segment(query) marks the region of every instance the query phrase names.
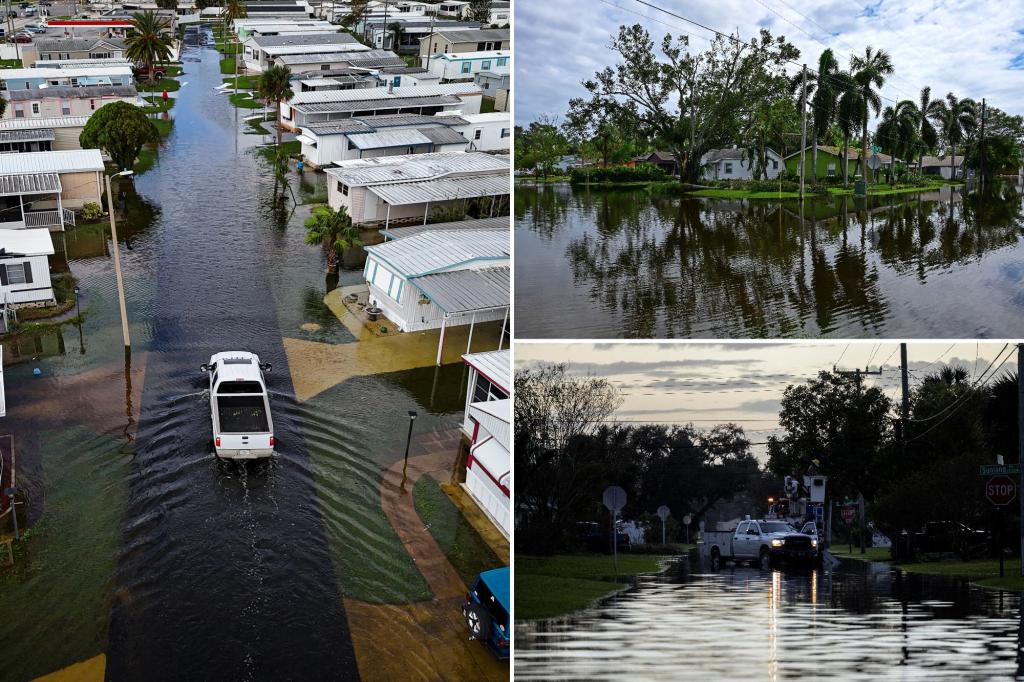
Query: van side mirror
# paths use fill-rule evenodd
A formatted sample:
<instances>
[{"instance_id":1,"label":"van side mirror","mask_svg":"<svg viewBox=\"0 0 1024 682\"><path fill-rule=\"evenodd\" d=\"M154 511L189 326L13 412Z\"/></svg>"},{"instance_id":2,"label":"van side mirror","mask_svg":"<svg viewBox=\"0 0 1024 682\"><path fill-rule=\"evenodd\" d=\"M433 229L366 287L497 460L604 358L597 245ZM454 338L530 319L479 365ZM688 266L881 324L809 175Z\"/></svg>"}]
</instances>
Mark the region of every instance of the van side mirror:
<instances>
[{"instance_id":1,"label":"van side mirror","mask_svg":"<svg viewBox=\"0 0 1024 682\"><path fill-rule=\"evenodd\" d=\"M204 373L208 373L209 371L209 366L205 363L200 366L200 371Z\"/></svg>"},{"instance_id":2,"label":"van side mirror","mask_svg":"<svg viewBox=\"0 0 1024 682\"><path fill-rule=\"evenodd\" d=\"M260 369L268 373L272 371L272 364L268 362L261 365L260 364Z\"/></svg>"}]
</instances>

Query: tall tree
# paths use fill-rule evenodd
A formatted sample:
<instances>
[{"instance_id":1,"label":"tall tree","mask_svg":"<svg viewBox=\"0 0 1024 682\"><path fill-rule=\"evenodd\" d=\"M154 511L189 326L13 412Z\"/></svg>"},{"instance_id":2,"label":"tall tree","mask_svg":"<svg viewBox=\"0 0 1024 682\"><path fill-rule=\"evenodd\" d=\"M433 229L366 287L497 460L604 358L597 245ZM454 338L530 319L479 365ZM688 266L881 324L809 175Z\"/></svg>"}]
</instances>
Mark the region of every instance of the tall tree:
<instances>
[{"instance_id":1,"label":"tall tree","mask_svg":"<svg viewBox=\"0 0 1024 682\"><path fill-rule=\"evenodd\" d=\"M946 95L945 117L942 126L943 136L948 146L948 151L950 158L951 179L955 179L956 175L955 157L957 148L963 141L966 135L972 134L977 127L977 111L975 102L969 98L959 99L951 92Z\"/></svg>"},{"instance_id":2,"label":"tall tree","mask_svg":"<svg viewBox=\"0 0 1024 682\"><path fill-rule=\"evenodd\" d=\"M290 99L294 96L291 84L291 73L287 66L281 65L275 65L266 69L258 79L256 95L265 102L275 106L276 120L276 141L279 148L282 142L281 103Z\"/></svg>"},{"instance_id":3,"label":"tall tree","mask_svg":"<svg viewBox=\"0 0 1024 682\"><path fill-rule=\"evenodd\" d=\"M524 131L516 136L516 160L522 167L535 169L536 174L545 178L553 172L557 163L568 152L568 143L560 129L556 118L543 114Z\"/></svg>"},{"instance_id":4,"label":"tall tree","mask_svg":"<svg viewBox=\"0 0 1024 682\"><path fill-rule=\"evenodd\" d=\"M158 142L159 132L152 122L140 108L123 101L115 101L101 107L90 116L80 135L80 143L83 149L101 149L107 153L120 170L131 169L145 144Z\"/></svg>"},{"instance_id":5,"label":"tall tree","mask_svg":"<svg viewBox=\"0 0 1024 682\"><path fill-rule=\"evenodd\" d=\"M622 59L616 66L605 68L583 84L591 96L591 106L606 106L623 125L647 136L672 154L680 168L682 181L699 181L701 173L700 158L710 148L734 144L745 124L742 118L749 102L750 92L762 89L766 80L782 84L784 63L799 56L798 50L782 38L773 38L766 29L748 43L719 36L705 52L690 52L688 37L666 35L660 43L661 59L655 52L655 44L646 29L638 25L622 26L610 46Z\"/></svg>"},{"instance_id":6,"label":"tall tree","mask_svg":"<svg viewBox=\"0 0 1024 682\"><path fill-rule=\"evenodd\" d=\"M819 55L817 72L809 71L806 75L806 93L805 90L804 75L802 71L791 77L789 83L791 93L795 94L798 102L804 101L810 108L812 142L812 176L815 183L817 182L817 158L819 141L826 136L836 116L837 98L839 94L836 77L839 72L839 65L831 49L826 49Z\"/></svg>"},{"instance_id":7,"label":"tall tree","mask_svg":"<svg viewBox=\"0 0 1024 682\"><path fill-rule=\"evenodd\" d=\"M305 222L307 233L305 239L307 244L321 246L326 254L327 272L336 274L340 260L346 249L362 245L357 228L353 226L353 222L344 205L336 211L326 206L320 206L315 208Z\"/></svg>"},{"instance_id":8,"label":"tall tree","mask_svg":"<svg viewBox=\"0 0 1024 682\"><path fill-rule=\"evenodd\" d=\"M881 110L881 98L878 90L884 85L886 78L894 72L893 66L889 54L883 50L875 50L869 45L862 56L855 55L851 59L851 69L855 80L860 90L862 109L861 113L862 135L862 144L860 164L862 176L866 183L868 179L867 155L868 145L868 133L867 129L871 110L877 116Z\"/></svg>"},{"instance_id":9,"label":"tall tree","mask_svg":"<svg viewBox=\"0 0 1024 682\"><path fill-rule=\"evenodd\" d=\"M920 113L915 103L910 100L901 100L895 107L891 106L885 108L882 115L882 119L876 130L876 138L883 150L892 155L892 164L889 171L890 181L895 182L897 171L897 158L910 158L914 155L914 151L921 148L918 139L918 128L920 120Z\"/></svg>"},{"instance_id":10,"label":"tall tree","mask_svg":"<svg viewBox=\"0 0 1024 682\"><path fill-rule=\"evenodd\" d=\"M173 43L168 22L151 10L133 14L129 34L125 40L125 56L137 64L142 65L148 74L149 83L154 83L154 66L168 62L172 56Z\"/></svg>"},{"instance_id":11,"label":"tall tree","mask_svg":"<svg viewBox=\"0 0 1024 682\"><path fill-rule=\"evenodd\" d=\"M932 152L936 147L939 138L938 131L935 126L943 124L945 117L945 105L942 99L931 99L931 86L926 86L921 90L918 104L919 118L919 135L921 143L919 154L918 173L922 173L923 155L927 152Z\"/></svg>"},{"instance_id":12,"label":"tall tree","mask_svg":"<svg viewBox=\"0 0 1024 682\"><path fill-rule=\"evenodd\" d=\"M836 121L842 135L843 154L842 158L844 186L849 184L849 145L852 134L861 126L861 119L864 109L861 90L857 83L849 72L839 72L835 77L838 94Z\"/></svg>"}]
</instances>

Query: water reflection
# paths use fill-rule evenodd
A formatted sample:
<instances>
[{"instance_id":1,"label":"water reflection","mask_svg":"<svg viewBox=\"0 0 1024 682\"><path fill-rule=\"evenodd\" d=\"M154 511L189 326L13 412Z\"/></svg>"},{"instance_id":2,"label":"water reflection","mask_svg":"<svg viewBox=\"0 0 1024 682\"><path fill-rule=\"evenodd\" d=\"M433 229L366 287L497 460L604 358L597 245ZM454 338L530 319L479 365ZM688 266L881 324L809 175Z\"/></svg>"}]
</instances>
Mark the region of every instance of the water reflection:
<instances>
[{"instance_id":1,"label":"water reflection","mask_svg":"<svg viewBox=\"0 0 1024 682\"><path fill-rule=\"evenodd\" d=\"M715 574L679 570L663 578L646 578L637 588L573 619L517 625L516 679L817 679L825 671L843 679L878 679L894 675L911 679L990 679L1011 676L1018 671L1020 653L1020 595L977 589L963 582L935 576L913 576L892 571L884 564L845 565L838 571L786 572L738 568Z\"/></svg>"},{"instance_id":2,"label":"water reflection","mask_svg":"<svg viewBox=\"0 0 1024 682\"><path fill-rule=\"evenodd\" d=\"M1023 303L1018 294L1024 271L1022 201L1016 190L1004 186L984 195L946 188L921 195L871 198L831 197L805 202L698 200L634 190L593 191L561 185L541 187L519 185L516 194L516 222L518 331L523 337L874 336L884 333L912 336L1010 336L1019 331ZM973 299L978 305L966 309L964 303Z\"/></svg>"}]
</instances>

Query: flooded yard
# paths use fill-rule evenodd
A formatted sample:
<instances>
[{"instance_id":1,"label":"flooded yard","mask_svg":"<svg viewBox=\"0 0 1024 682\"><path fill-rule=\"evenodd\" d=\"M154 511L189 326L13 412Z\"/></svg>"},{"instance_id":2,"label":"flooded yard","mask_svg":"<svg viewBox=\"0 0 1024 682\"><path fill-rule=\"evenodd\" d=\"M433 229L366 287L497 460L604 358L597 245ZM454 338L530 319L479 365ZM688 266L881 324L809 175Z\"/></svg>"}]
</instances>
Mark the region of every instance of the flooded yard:
<instances>
[{"instance_id":1,"label":"flooded yard","mask_svg":"<svg viewBox=\"0 0 1024 682\"><path fill-rule=\"evenodd\" d=\"M186 75L173 112L176 126L152 169L136 178L119 225L132 339L131 362L125 362L108 236L102 226L55 235L56 248L83 290L84 322L18 338L5 355L8 414L2 425L17 441L19 484L26 490L29 536L14 568L0 574L0 635L5 653L5 679L26 680L74 665L70 674L117 679L384 679L410 674L427 679L507 680L509 668L466 637L457 597L435 590L428 567L418 567L388 509L404 502L387 477L406 447L409 409L418 411L409 464L428 462L410 484L411 495L432 500L431 515L410 531L431 538L432 523L463 539L460 545L438 534L438 565L453 562L467 574L507 563L507 553L480 538L440 488L449 484L464 407L467 371L455 347L436 368L433 353L382 367L367 360L381 351L353 335L322 300L333 287L362 281L358 268L327 277L321 249L305 245L303 223L311 206L273 201L274 178L254 149L272 138L242 133L244 115L213 89L222 83L217 52L194 44L183 53ZM218 351L241 347L274 364L267 378L278 445L273 459L245 466L212 457L209 402L198 366ZM290 173L299 199L324 195L323 175ZM497 337L479 328L472 350L493 350ZM382 636L397 654L375 656ZM380 624L404 621L406 626L388 633Z\"/></svg>"},{"instance_id":2,"label":"flooded yard","mask_svg":"<svg viewBox=\"0 0 1024 682\"><path fill-rule=\"evenodd\" d=\"M539 186L523 183L516 186L515 222L517 338L857 337L958 338L1012 337L1021 334L1024 305L1024 211L1019 191L1004 185L984 194L961 187L862 200L838 196L800 201L751 201L687 198L640 189L589 189L562 184Z\"/></svg>"},{"instance_id":3,"label":"flooded yard","mask_svg":"<svg viewBox=\"0 0 1024 682\"><path fill-rule=\"evenodd\" d=\"M564 619L519 624L517 631L516 680L820 679L840 670L844 679L994 680L1019 678L1024 672L1020 595L974 588L964 581L940 576L912 575L891 569L887 564L851 561L832 571L762 571L751 568L729 568L713 574L684 562L664 576L641 578L638 586L594 608Z\"/></svg>"}]
</instances>

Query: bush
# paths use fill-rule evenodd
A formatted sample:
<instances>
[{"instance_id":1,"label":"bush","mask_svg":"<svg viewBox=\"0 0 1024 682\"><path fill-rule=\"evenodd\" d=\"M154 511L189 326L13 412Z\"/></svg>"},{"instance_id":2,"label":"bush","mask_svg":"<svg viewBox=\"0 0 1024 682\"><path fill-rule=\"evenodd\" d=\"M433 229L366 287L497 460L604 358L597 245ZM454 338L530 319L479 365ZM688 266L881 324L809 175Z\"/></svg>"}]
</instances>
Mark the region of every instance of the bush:
<instances>
[{"instance_id":1,"label":"bush","mask_svg":"<svg viewBox=\"0 0 1024 682\"><path fill-rule=\"evenodd\" d=\"M648 164L641 164L634 167L621 166L599 167L587 169L575 168L570 171L570 183L574 184L597 183L617 183L662 181L668 179L667 175L661 168Z\"/></svg>"},{"instance_id":2,"label":"bush","mask_svg":"<svg viewBox=\"0 0 1024 682\"><path fill-rule=\"evenodd\" d=\"M102 217L103 213L101 206L96 202L87 202L83 205L82 214L83 219L89 222L94 222L98 220Z\"/></svg>"}]
</instances>

